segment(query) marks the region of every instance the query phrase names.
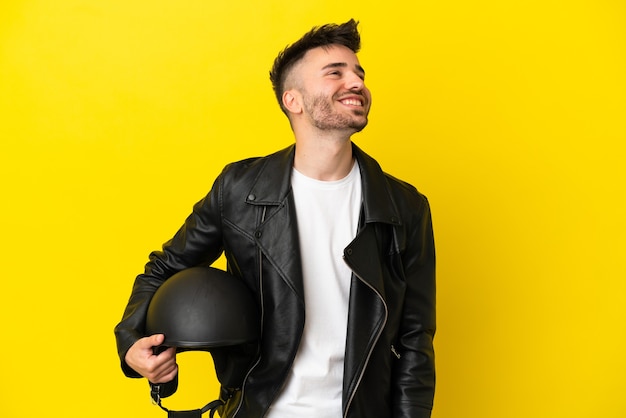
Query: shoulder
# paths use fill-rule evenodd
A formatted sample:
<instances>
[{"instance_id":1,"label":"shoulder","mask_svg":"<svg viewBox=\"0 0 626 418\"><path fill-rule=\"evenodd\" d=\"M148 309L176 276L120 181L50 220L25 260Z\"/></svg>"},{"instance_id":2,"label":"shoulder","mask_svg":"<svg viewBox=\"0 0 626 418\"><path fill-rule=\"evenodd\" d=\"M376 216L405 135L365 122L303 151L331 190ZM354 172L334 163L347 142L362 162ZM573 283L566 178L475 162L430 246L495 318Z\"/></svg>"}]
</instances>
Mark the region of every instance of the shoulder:
<instances>
[{"instance_id":1,"label":"shoulder","mask_svg":"<svg viewBox=\"0 0 626 418\"><path fill-rule=\"evenodd\" d=\"M410 183L400 179L386 172L384 173L389 189L392 194L399 196L419 204L428 204L428 200L426 196L419 191L415 186Z\"/></svg>"},{"instance_id":2,"label":"shoulder","mask_svg":"<svg viewBox=\"0 0 626 418\"><path fill-rule=\"evenodd\" d=\"M254 182L261 173L269 166L283 163L291 157L293 145L289 147L264 156L251 157L230 163L224 167L220 175L223 181L236 182Z\"/></svg>"},{"instance_id":3,"label":"shoulder","mask_svg":"<svg viewBox=\"0 0 626 418\"><path fill-rule=\"evenodd\" d=\"M431 223L431 211L430 204L426 196L419 191L416 187L409 183L399 179L389 174L385 173L385 177L388 184L388 189L393 201L394 201L402 223L404 227L410 230L420 230ZM432 226L427 227L432 229Z\"/></svg>"},{"instance_id":4,"label":"shoulder","mask_svg":"<svg viewBox=\"0 0 626 418\"><path fill-rule=\"evenodd\" d=\"M425 195L419 192L417 188L408 182L400 179L383 170L379 163L372 157L360 149L355 145L353 145L353 150L359 162L362 166L362 172L365 176L364 183L377 197L382 198L386 193L398 207L404 207L409 206L413 211L417 207L421 208L428 205L428 201Z\"/></svg>"}]
</instances>

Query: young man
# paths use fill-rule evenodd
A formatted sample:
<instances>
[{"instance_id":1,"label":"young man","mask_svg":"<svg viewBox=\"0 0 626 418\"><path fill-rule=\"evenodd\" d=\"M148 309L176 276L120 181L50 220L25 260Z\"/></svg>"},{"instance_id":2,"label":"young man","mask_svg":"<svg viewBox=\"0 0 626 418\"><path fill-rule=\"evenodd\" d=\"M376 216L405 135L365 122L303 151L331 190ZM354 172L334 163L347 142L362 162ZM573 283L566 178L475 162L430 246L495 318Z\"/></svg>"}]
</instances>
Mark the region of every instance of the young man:
<instances>
[{"instance_id":1,"label":"young man","mask_svg":"<svg viewBox=\"0 0 626 418\"><path fill-rule=\"evenodd\" d=\"M131 377L144 376L155 384L173 381L178 374L174 347L156 356L151 349L163 342L163 335L144 335L145 312L153 292L174 273L193 266L211 264L224 252L230 273L243 279L256 294L261 311L263 330L258 354L240 388L222 388L223 407L221 417L416 418L430 417L434 393L435 259L431 217L428 202L415 188L384 173L376 162L352 143L350 136L366 127L372 97L364 82L365 73L356 55L361 45L356 21L314 28L278 55L270 75L279 104L290 121L296 144L266 157L249 159L227 166L175 236L163 246L162 251L152 253L144 273L138 276L122 320L115 329L124 372Z\"/></svg>"}]
</instances>

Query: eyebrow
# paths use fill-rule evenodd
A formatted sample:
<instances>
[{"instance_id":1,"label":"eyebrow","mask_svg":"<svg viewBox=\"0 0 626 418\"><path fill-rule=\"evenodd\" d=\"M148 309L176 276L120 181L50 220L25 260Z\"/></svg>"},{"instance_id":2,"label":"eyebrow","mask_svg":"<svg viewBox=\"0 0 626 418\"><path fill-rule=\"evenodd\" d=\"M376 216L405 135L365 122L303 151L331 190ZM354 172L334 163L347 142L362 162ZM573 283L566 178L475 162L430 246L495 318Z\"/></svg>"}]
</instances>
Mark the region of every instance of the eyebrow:
<instances>
[{"instance_id":1,"label":"eyebrow","mask_svg":"<svg viewBox=\"0 0 626 418\"><path fill-rule=\"evenodd\" d=\"M344 68L348 67L348 64L344 62L333 62L335 63L330 63L326 65L322 68L322 71L331 68ZM363 67L359 65L356 65L355 67L364 77L365 75L365 71Z\"/></svg>"}]
</instances>

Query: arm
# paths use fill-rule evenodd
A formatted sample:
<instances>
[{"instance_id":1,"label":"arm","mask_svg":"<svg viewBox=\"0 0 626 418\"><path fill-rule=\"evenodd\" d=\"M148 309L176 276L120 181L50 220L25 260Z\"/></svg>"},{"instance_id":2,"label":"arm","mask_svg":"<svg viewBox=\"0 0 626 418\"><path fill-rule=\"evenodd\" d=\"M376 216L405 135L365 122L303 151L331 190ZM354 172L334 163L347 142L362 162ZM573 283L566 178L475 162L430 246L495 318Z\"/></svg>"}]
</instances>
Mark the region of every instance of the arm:
<instances>
[{"instance_id":1,"label":"arm","mask_svg":"<svg viewBox=\"0 0 626 418\"><path fill-rule=\"evenodd\" d=\"M145 363L157 360L148 356L143 349L143 342L138 346L134 345L145 337L145 319L149 303L156 289L166 280L180 270L202 264L210 264L218 258L222 251L221 223L220 216L219 192L220 176L206 197L195 205L192 213L171 240L164 244L162 250L151 253L149 262L145 265L145 272L136 277L131 295L121 321L115 328L118 352L124 373L130 377L140 377L147 367L159 367ZM135 367L143 369L142 371L136 370L127 362L127 357L135 359ZM128 351L134 346L133 352Z\"/></svg>"},{"instance_id":2,"label":"arm","mask_svg":"<svg viewBox=\"0 0 626 418\"><path fill-rule=\"evenodd\" d=\"M436 326L435 303L435 254L431 215L428 202L425 197L419 195L420 207L411 214L406 233L406 247L402 258L407 288L402 322L399 335L397 349L401 354L394 371L393 395L394 418L427 418L431 416L435 387L435 369L433 340Z\"/></svg>"}]
</instances>

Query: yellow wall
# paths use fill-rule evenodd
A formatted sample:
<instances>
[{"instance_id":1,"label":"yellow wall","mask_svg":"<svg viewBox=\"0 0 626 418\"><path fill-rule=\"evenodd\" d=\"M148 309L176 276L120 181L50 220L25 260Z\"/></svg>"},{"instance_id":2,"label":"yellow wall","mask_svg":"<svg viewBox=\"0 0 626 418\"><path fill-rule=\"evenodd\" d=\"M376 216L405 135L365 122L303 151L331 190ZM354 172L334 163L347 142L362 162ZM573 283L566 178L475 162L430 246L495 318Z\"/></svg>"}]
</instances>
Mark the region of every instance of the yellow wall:
<instances>
[{"instance_id":1,"label":"yellow wall","mask_svg":"<svg viewBox=\"0 0 626 418\"><path fill-rule=\"evenodd\" d=\"M141 270L149 252L171 236L226 162L279 149L292 142L290 131L273 98L267 75L276 52L315 24L356 18L362 21L363 51L360 56L375 98L370 126L354 140L378 159L386 170L417 185L432 201L438 249L438 388L434 418L625 417L626 342L625 271L626 9L623 0L440 1L266 1L262 2L18 0L0 4L0 176L1 180L0 399L1 417L158 417L166 415L150 404L145 382L124 378L119 370L112 329L122 313L134 276ZM193 409L214 398L215 384L207 354L181 354L181 390L168 405Z\"/></svg>"}]
</instances>

